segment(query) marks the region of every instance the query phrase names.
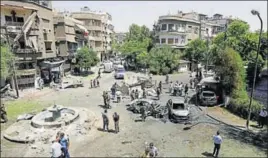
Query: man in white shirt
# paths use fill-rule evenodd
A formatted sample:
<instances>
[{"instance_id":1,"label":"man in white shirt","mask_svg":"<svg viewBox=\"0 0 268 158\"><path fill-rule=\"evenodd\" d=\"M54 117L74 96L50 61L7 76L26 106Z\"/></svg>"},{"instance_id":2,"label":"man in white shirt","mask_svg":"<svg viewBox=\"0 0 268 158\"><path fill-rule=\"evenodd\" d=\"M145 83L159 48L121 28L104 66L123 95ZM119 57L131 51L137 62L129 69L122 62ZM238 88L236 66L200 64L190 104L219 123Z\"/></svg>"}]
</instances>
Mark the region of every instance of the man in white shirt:
<instances>
[{"instance_id":1,"label":"man in white shirt","mask_svg":"<svg viewBox=\"0 0 268 158\"><path fill-rule=\"evenodd\" d=\"M213 136L214 146L213 157L215 153L216 153L215 157L219 157L218 156L220 149L222 141L222 139L220 135L219 131L217 131L217 135L215 135Z\"/></svg>"},{"instance_id":2,"label":"man in white shirt","mask_svg":"<svg viewBox=\"0 0 268 158\"><path fill-rule=\"evenodd\" d=\"M264 108L260 111L259 116L259 124L260 128L263 128L264 125L266 121L265 121L267 116L267 112L265 108Z\"/></svg>"},{"instance_id":3,"label":"man in white shirt","mask_svg":"<svg viewBox=\"0 0 268 158\"><path fill-rule=\"evenodd\" d=\"M158 157L158 149L153 145L155 144L151 143L149 145L149 155L150 157L154 157L155 158L157 155Z\"/></svg>"},{"instance_id":4,"label":"man in white shirt","mask_svg":"<svg viewBox=\"0 0 268 158\"><path fill-rule=\"evenodd\" d=\"M51 147L52 151L51 149L52 156L50 157L55 158L60 158L62 156L62 152L61 148L62 148L61 144L59 142L59 138L58 136L54 142L53 140L53 143Z\"/></svg>"}]
</instances>

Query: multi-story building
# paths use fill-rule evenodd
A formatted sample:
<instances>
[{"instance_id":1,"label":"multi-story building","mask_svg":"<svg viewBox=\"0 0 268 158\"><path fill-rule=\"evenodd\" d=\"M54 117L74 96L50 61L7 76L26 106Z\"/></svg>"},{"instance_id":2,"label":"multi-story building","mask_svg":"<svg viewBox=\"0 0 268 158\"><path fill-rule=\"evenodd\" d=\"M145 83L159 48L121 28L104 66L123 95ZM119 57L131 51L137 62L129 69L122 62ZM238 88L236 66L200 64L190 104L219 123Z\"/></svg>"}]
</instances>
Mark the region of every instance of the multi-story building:
<instances>
[{"instance_id":1,"label":"multi-story building","mask_svg":"<svg viewBox=\"0 0 268 158\"><path fill-rule=\"evenodd\" d=\"M78 49L86 45L87 45L87 36L88 32L86 28L85 29L84 24L83 22L70 17L64 13L60 13L54 12L54 26L56 42L57 56L60 57L65 60L64 68L66 72L67 71L71 69L71 61Z\"/></svg>"},{"instance_id":2,"label":"multi-story building","mask_svg":"<svg viewBox=\"0 0 268 158\"><path fill-rule=\"evenodd\" d=\"M183 50L187 47L186 46L190 41L198 38L205 39L209 38L210 39L214 37L217 33L221 32L220 29L221 25L216 22L212 20L209 21L206 15L202 14L199 14L195 12L185 13L184 13L180 11L178 13L174 15L170 15L160 16L158 20L157 38L156 42L160 45L165 44L172 46L173 48L177 48Z\"/></svg>"},{"instance_id":3,"label":"multi-story building","mask_svg":"<svg viewBox=\"0 0 268 158\"><path fill-rule=\"evenodd\" d=\"M34 86L36 77L41 75L41 69L40 64L45 60L52 59L56 57L56 51L54 34L53 19L53 15L51 7L51 1L1 1L1 35L5 35L9 42L16 57L16 64L18 83L18 88L30 87Z\"/></svg>"},{"instance_id":4,"label":"multi-story building","mask_svg":"<svg viewBox=\"0 0 268 158\"><path fill-rule=\"evenodd\" d=\"M71 15L73 18L84 22L85 26L88 31L88 43L89 47L93 48L98 54L99 58L102 59L104 58L106 53L110 50L111 44L111 36L113 33L113 26L111 22L112 21L112 17L108 13L91 11L88 7L83 7L80 12L72 12Z\"/></svg>"}]
</instances>

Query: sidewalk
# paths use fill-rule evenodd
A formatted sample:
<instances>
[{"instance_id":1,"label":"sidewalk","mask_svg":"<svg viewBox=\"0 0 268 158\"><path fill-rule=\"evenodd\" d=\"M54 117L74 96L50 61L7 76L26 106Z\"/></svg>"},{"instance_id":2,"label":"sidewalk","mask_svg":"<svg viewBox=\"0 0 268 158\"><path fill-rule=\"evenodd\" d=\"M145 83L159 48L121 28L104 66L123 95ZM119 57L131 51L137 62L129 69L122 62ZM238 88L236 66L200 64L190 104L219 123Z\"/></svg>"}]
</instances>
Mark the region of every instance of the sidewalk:
<instances>
[{"instance_id":1,"label":"sidewalk","mask_svg":"<svg viewBox=\"0 0 268 158\"><path fill-rule=\"evenodd\" d=\"M246 120L235 115L231 113L225 109L218 106L214 107L210 107L205 109L205 113L210 117L223 123L224 124L230 125L241 129L246 129ZM256 122L250 121L249 125L251 126L248 128L254 132L258 132L262 130L264 130L254 127L258 124ZM266 128L265 126L264 128Z\"/></svg>"}]
</instances>

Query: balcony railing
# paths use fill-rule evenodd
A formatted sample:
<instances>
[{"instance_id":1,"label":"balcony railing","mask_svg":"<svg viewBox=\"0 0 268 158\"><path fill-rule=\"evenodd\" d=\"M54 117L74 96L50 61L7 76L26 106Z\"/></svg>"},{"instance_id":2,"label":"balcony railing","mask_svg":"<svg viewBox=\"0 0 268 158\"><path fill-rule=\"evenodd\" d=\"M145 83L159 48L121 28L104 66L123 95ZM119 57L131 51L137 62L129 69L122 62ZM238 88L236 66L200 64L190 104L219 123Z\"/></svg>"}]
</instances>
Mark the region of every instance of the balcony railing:
<instances>
[{"instance_id":1,"label":"balcony railing","mask_svg":"<svg viewBox=\"0 0 268 158\"><path fill-rule=\"evenodd\" d=\"M23 54L27 53L30 54L36 52L32 49L28 48L24 49L20 49L20 48L16 50L15 49L15 53L19 54Z\"/></svg>"},{"instance_id":2,"label":"balcony railing","mask_svg":"<svg viewBox=\"0 0 268 158\"><path fill-rule=\"evenodd\" d=\"M24 22L19 22L7 21L6 24L6 26L17 26L22 27L24 24Z\"/></svg>"}]
</instances>

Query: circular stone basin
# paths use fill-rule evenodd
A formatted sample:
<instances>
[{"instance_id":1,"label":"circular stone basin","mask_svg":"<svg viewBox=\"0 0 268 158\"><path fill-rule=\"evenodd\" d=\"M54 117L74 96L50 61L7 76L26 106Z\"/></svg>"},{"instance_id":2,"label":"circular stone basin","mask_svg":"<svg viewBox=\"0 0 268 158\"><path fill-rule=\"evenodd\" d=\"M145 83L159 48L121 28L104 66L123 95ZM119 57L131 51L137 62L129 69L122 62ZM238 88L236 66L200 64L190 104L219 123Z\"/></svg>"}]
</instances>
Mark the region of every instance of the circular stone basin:
<instances>
[{"instance_id":1,"label":"circular stone basin","mask_svg":"<svg viewBox=\"0 0 268 158\"><path fill-rule=\"evenodd\" d=\"M69 108L63 108L65 107L58 109L60 113L60 115L59 117L52 120L49 122L45 120L48 118L52 118L52 112L48 110L44 111L41 112L33 117L31 121L31 125L36 128L51 128L55 127L59 128L59 127L67 125L71 123L77 118L79 117L79 114L77 110Z\"/></svg>"}]
</instances>

